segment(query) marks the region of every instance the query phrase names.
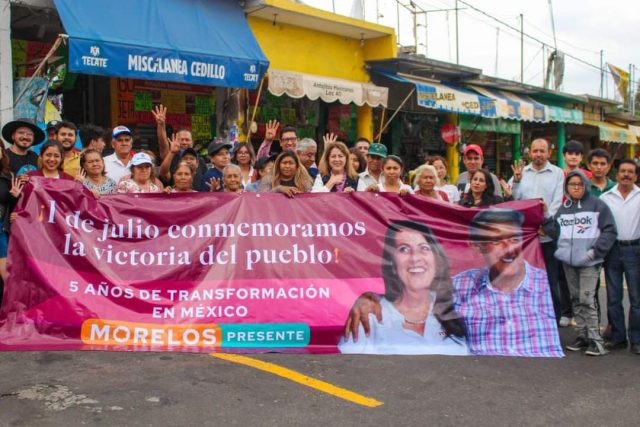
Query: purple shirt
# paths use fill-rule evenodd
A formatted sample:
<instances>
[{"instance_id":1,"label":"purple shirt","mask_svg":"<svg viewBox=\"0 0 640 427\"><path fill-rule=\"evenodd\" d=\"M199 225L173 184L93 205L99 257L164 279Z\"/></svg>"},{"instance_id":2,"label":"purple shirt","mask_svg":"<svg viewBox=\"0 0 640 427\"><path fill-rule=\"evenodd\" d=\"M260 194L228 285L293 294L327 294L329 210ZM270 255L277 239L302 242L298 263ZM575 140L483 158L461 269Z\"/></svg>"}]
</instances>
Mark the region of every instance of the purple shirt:
<instances>
[{"instance_id":1,"label":"purple shirt","mask_svg":"<svg viewBox=\"0 0 640 427\"><path fill-rule=\"evenodd\" d=\"M538 357L564 357L559 339L546 271L531 266L525 262L526 271L524 279L516 289L508 294L492 287L489 280L489 268L466 270L453 278L453 284L456 291L454 298L455 309L466 324L468 345L471 353L478 355L492 355Z\"/></svg>"}]
</instances>

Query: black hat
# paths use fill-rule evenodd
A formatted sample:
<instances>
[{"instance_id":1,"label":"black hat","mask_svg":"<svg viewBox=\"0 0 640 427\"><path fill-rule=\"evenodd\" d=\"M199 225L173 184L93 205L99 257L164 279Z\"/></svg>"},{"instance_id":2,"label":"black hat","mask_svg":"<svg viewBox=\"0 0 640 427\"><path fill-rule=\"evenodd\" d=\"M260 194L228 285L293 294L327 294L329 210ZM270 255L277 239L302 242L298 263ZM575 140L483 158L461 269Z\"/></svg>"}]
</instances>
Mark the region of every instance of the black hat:
<instances>
[{"instance_id":1,"label":"black hat","mask_svg":"<svg viewBox=\"0 0 640 427\"><path fill-rule=\"evenodd\" d=\"M185 155L189 154L193 156L197 159L198 159L198 155L194 148L190 147L188 147L180 153L180 159L182 159Z\"/></svg>"},{"instance_id":2,"label":"black hat","mask_svg":"<svg viewBox=\"0 0 640 427\"><path fill-rule=\"evenodd\" d=\"M220 138L216 138L209 144L208 149L208 155L211 156L216 154L220 149L225 148L231 149L233 148L233 144L226 142L225 142Z\"/></svg>"},{"instance_id":3,"label":"black hat","mask_svg":"<svg viewBox=\"0 0 640 427\"><path fill-rule=\"evenodd\" d=\"M258 159L253 169L260 170L264 169L267 163L271 162L275 162L276 158L277 160L277 155L273 155L269 156L265 156Z\"/></svg>"},{"instance_id":4,"label":"black hat","mask_svg":"<svg viewBox=\"0 0 640 427\"><path fill-rule=\"evenodd\" d=\"M583 144L579 141L575 140L571 140L565 143L563 150L563 154L570 153L579 153L583 154L584 153L584 149Z\"/></svg>"},{"instance_id":5,"label":"black hat","mask_svg":"<svg viewBox=\"0 0 640 427\"><path fill-rule=\"evenodd\" d=\"M45 133L30 119L24 118L15 120L4 125L2 129L2 137L9 143L13 144L12 135L18 128L22 127L26 127L30 129L34 134L34 141L33 145L40 144L45 138Z\"/></svg>"}]
</instances>

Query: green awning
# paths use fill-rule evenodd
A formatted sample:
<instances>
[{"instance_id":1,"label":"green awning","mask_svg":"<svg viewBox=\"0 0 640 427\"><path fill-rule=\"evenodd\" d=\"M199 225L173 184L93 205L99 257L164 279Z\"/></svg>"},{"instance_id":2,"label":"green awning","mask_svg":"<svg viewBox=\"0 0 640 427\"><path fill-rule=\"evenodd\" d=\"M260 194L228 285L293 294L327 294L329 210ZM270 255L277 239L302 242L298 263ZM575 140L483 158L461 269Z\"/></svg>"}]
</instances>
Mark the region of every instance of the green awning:
<instances>
[{"instance_id":1,"label":"green awning","mask_svg":"<svg viewBox=\"0 0 640 427\"><path fill-rule=\"evenodd\" d=\"M583 124L583 113L579 110L571 109L549 105L544 104L549 108L549 121L556 122L568 123L577 124Z\"/></svg>"},{"instance_id":2,"label":"green awning","mask_svg":"<svg viewBox=\"0 0 640 427\"><path fill-rule=\"evenodd\" d=\"M460 114L460 129L464 130L482 132L490 132L506 134L521 134L521 122L515 120L511 120L499 118L498 119L482 118L474 116L464 115Z\"/></svg>"}]
</instances>

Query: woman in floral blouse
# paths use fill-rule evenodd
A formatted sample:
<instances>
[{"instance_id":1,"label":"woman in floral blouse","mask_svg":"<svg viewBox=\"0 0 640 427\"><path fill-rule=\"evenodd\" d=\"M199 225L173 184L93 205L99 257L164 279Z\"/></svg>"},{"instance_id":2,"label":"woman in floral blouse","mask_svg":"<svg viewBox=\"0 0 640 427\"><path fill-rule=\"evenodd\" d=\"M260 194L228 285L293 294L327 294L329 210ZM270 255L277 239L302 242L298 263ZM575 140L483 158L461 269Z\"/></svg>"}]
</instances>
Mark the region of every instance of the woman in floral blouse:
<instances>
[{"instance_id":1,"label":"woman in floral blouse","mask_svg":"<svg viewBox=\"0 0 640 427\"><path fill-rule=\"evenodd\" d=\"M131 178L120 182L117 187L117 193L157 193L161 192L158 186L154 184L155 176L153 161L149 155L143 152L135 154L131 160Z\"/></svg>"}]
</instances>

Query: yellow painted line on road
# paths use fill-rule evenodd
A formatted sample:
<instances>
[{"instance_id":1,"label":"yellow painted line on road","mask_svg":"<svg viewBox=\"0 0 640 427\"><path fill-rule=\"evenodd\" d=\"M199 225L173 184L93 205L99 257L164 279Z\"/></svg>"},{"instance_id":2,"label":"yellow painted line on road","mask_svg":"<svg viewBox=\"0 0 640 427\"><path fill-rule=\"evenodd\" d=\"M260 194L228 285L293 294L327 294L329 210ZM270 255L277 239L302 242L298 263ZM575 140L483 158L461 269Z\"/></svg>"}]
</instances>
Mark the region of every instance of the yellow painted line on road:
<instances>
[{"instance_id":1,"label":"yellow painted line on road","mask_svg":"<svg viewBox=\"0 0 640 427\"><path fill-rule=\"evenodd\" d=\"M210 353L212 357L247 366L277 375L284 378L345 400L364 406L373 408L383 405L383 402L364 396L326 382L315 379L278 365L244 356L234 354Z\"/></svg>"}]
</instances>

